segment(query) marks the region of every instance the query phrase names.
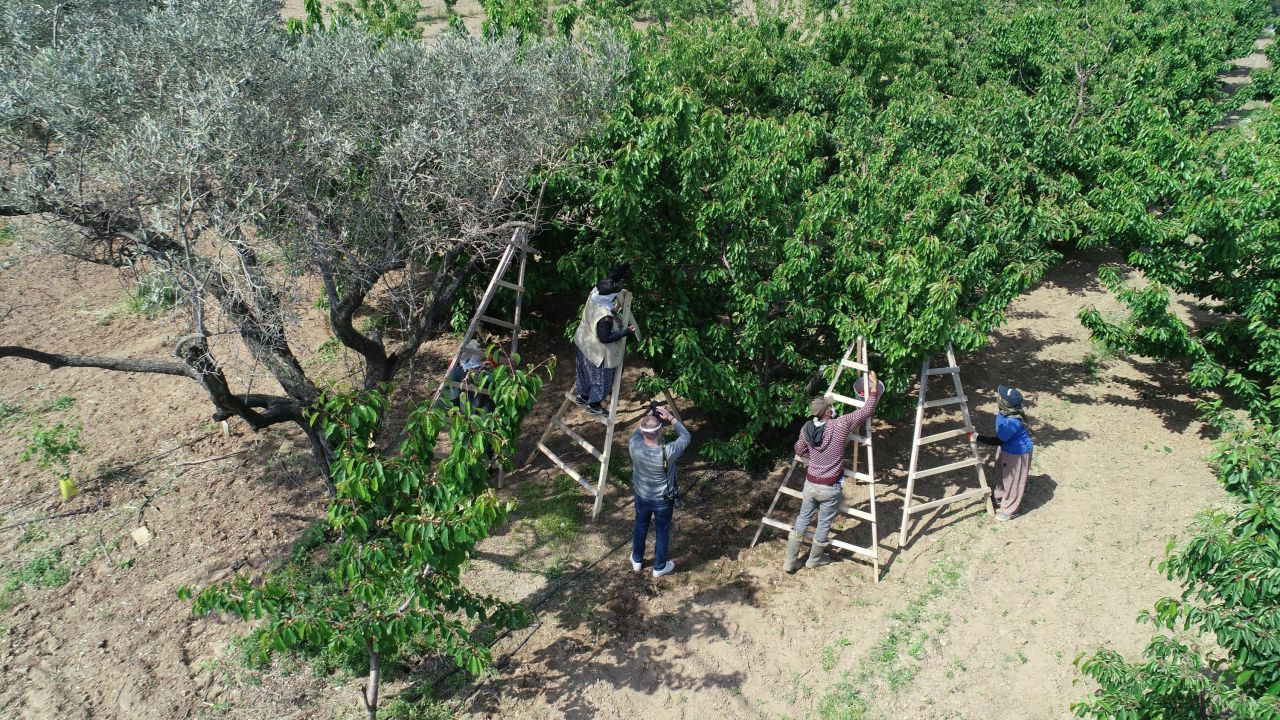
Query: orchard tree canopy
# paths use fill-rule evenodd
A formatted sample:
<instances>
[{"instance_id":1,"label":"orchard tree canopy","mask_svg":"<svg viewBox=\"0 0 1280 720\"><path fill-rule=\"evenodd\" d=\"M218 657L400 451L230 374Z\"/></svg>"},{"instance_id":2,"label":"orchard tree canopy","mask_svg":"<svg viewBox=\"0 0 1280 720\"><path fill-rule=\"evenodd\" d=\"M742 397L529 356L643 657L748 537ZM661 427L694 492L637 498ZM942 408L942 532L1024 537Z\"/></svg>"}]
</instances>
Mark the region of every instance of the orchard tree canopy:
<instances>
[{"instance_id":1,"label":"orchard tree canopy","mask_svg":"<svg viewBox=\"0 0 1280 720\"><path fill-rule=\"evenodd\" d=\"M0 0L0 216L34 216L49 222L55 249L92 262L159 269L168 275L182 299L190 333L178 341L173 362L101 356L68 355L57 348L0 347L0 356L26 357L55 367L76 366L188 376L206 388L218 419L240 417L256 429L286 421L304 426L324 467L330 455L324 439L304 419L303 410L320 396L318 384L300 365L289 338L300 297L296 277L313 273L323 280L333 335L363 359L365 388L393 379L440 326L462 282L499 253L515 228L530 221L529 174L554 166L614 100L628 53L609 34L580 33L577 42L484 41L448 33L430 41L382 38L348 25L321 32L286 35L279 20L280 3L263 0L124 0L79 4ZM224 373L220 360L238 350L237 335L256 367L268 372L280 388L251 388ZM355 322L374 301L390 325L358 329Z\"/></svg>"},{"instance_id":2,"label":"orchard tree canopy","mask_svg":"<svg viewBox=\"0 0 1280 720\"><path fill-rule=\"evenodd\" d=\"M921 357L947 345L975 349L1002 321L1007 304L1041 277L1065 245L1110 243L1119 229L1147 222L1148 206L1124 200L1142 195L1130 186L1098 187L1103 172L1125 158L1149 153L1148 141L1166 126L1205 130L1218 116L1216 71L1224 59L1249 46L1262 27L1267 4L1256 0L1062 3L862 0L832 4L808 19L785 14L681 23L634 34L629 92L599 140L582 146L585 163L569 166L553 179L554 196L576 219L564 235L559 269L567 276L591 277L623 257L633 262L638 307L650 332L640 347L652 360L660 381L701 405L717 407L728 425L742 429L732 444L711 449L722 457L744 459L759 433L803 414L803 383L818 366L834 363L855 334L868 334L890 389L908 388Z\"/></svg>"}]
</instances>

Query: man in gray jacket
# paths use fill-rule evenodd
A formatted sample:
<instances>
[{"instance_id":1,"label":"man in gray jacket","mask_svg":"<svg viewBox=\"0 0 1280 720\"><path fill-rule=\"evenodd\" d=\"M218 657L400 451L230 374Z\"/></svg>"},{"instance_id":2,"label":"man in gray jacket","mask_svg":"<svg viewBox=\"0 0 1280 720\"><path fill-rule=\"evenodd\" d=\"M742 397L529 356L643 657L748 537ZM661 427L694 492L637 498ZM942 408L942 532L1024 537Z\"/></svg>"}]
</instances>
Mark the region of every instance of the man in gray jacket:
<instances>
[{"instance_id":1,"label":"man in gray jacket","mask_svg":"<svg viewBox=\"0 0 1280 720\"><path fill-rule=\"evenodd\" d=\"M633 571L641 571L649 526L652 520L655 527L655 559L653 577L660 577L674 571L675 563L666 558L676 493L676 462L691 443L691 434L666 408L657 407L645 416L629 442L629 453L632 461L635 516L632 553L630 558ZM670 422L676 431L678 438L670 443L664 443L661 436L663 421Z\"/></svg>"}]
</instances>

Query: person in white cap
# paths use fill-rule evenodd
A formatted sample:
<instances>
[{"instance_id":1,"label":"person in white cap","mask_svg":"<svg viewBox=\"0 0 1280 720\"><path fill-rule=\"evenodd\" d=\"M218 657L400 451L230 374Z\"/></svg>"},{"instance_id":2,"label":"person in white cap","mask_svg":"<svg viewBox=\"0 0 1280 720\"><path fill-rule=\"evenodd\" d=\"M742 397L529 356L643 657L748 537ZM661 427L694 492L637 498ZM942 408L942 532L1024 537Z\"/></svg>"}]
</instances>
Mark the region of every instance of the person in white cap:
<instances>
[{"instance_id":1,"label":"person in white cap","mask_svg":"<svg viewBox=\"0 0 1280 720\"><path fill-rule=\"evenodd\" d=\"M999 385L997 389L998 401L994 436L977 434L975 439L983 444L999 446L996 463L1000 480L999 486L994 489L993 494L999 508L995 519L1006 522L1015 516L1023 498L1030 469L1034 445L1027 428L1022 394L1018 389Z\"/></svg>"},{"instance_id":2,"label":"person in white cap","mask_svg":"<svg viewBox=\"0 0 1280 720\"><path fill-rule=\"evenodd\" d=\"M682 423L667 409L653 405L631 437L628 447L631 458L635 513L632 548L630 558L632 569L638 572L642 567L649 525L652 521L655 527L655 561L652 573L656 579L674 571L675 562L667 559L670 532L674 510L679 496L676 484L676 463L691 443L691 435ZM677 434L677 439L670 443L664 443L661 436L663 422L671 423Z\"/></svg>"}]
</instances>

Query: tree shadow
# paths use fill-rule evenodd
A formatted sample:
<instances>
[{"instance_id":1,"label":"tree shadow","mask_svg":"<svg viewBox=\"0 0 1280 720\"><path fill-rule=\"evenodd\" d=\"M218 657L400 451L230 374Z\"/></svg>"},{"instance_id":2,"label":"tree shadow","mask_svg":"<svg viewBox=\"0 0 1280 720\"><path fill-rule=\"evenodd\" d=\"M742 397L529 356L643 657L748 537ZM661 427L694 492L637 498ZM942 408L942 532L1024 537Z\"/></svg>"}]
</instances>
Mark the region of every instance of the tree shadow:
<instances>
[{"instance_id":1,"label":"tree shadow","mask_svg":"<svg viewBox=\"0 0 1280 720\"><path fill-rule=\"evenodd\" d=\"M1042 508L1051 501L1057 488L1057 484L1051 476L1046 473L1035 475L1029 475L1023 498L1018 510L1018 515L1028 515Z\"/></svg>"},{"instance_id":2,"label":"tree shadow","mask_svg":"<svg viewBox=\"0 0 1280 720\"><path fill-rule=\"evenodd\" d=\"M650 600L661 595L661 583L638 574L608 573L596 584L584 583L555 611L558 637L549 644L517 658L505 668L504 675L487 683L468 704L467 711L482 716L500 717L503 701L541 698L562 716L572 720L590 720L606 710L611 694L622 688L646 695L675 691L696 692L713 688L733 690L747 679L742 671L719 672L698 653L671 659L667 644L705 644L707 640L729 640L731 633L716 607L728 604L755 604L757 587L743 578L693 595L667 611L652 611Z\"/></svg>"}]
</instances>

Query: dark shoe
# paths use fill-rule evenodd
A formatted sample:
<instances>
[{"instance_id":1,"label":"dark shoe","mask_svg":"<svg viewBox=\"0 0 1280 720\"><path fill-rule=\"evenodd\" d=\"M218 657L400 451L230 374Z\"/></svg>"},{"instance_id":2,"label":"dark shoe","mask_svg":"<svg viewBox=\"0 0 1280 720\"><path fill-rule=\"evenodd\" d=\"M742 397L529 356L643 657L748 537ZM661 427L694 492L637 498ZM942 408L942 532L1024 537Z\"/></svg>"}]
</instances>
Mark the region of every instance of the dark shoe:
<instances>
[{"instance_id":1,"label":"dark shoe","mask_svg":"<svg viewBox=\"0 0 1280 720\"><path fill-rule=\"evenodd\" d=\"M830 542L824 543L820 543L814 542L811 547L810 553L805 565L806 568L815 568L832 563L832 561L825 553L826 548L830 545Z\"/></svg>"},{"instance_id":2,"label":"dark shoe","mask_svg":"<svg viewBox=\"0 0 1280 720\"><path fill-rule=\"evenodd\" d=\"M586 407L588 404L588 398L579 395L575 394L571 395L571 401L575 404L579 406Z\"/></svg>"},{"instance_id":3,"label":"dark shoe","mask_svg":"<svg viewBox=\"0 0 1280 720\"><path fill-rule=\"evenodd\" d=\"M788 573L794 573L797 569L797 557L800 546L804 538L803 534L792 532L788 535L788 540L783 567L784 571Z\"/></svg>"},{"instance_id":4,"label":"dark shoe","mask_svg":"<svg viewBox=\"0 0 1280 720\"><path fill-rule=\"evenodd\" d=\"M599 403L587 405L586 410L587 412L595 415L604 416L608 414L607 410L602 407Z\"/></svg>"}]
</instances>

